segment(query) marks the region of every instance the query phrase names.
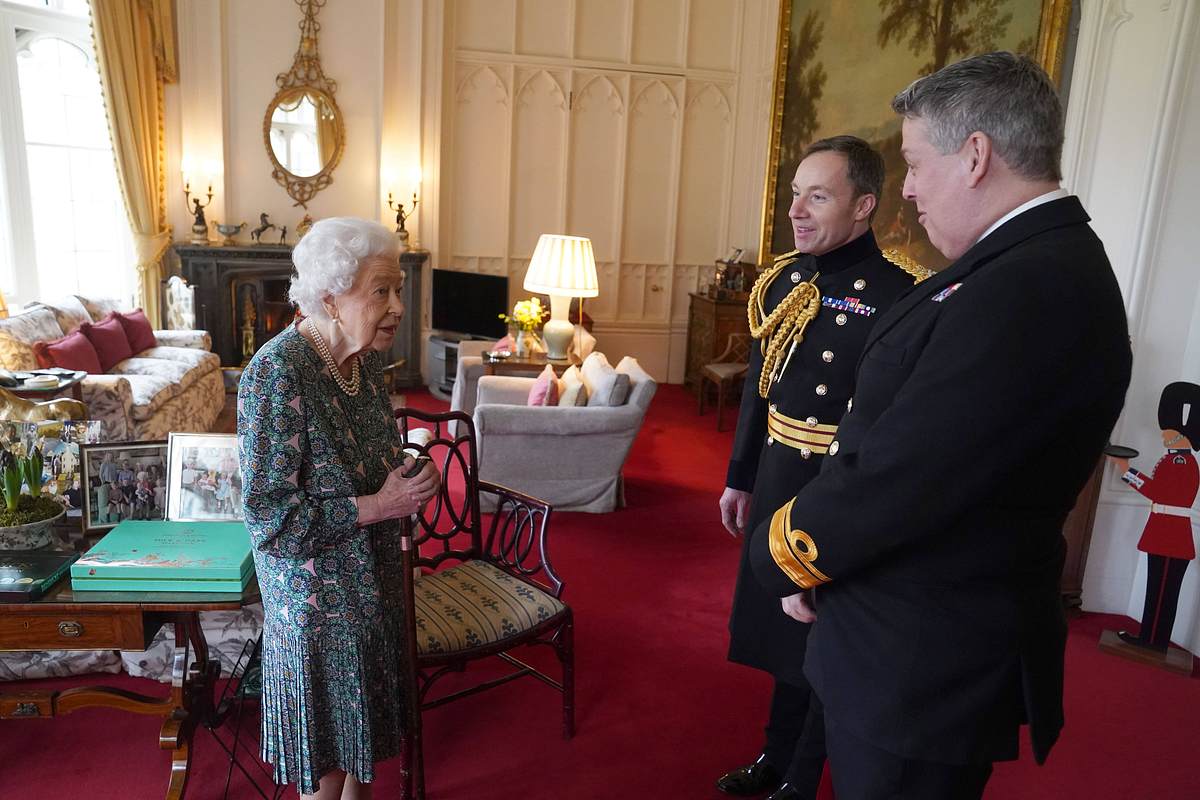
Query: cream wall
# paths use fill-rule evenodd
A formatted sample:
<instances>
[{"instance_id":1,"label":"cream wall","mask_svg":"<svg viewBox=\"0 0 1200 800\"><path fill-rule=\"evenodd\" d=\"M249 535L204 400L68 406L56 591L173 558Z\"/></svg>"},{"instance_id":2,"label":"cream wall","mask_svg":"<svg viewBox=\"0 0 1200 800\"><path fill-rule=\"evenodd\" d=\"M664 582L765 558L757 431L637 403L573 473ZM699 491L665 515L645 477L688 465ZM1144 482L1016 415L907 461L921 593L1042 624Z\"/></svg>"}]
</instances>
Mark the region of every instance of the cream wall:
<instances>
[{"instance_id":1,"label":"cream wall","mask_svg":"<svg viewBox=\"0 0 1200 800\"><path fill-rule=\"evenodd\" d=\"M1079 194L1105 244L1126 300L1134 351L1133 379L1123 414L1111 439L1142 451L1134 465L1148 472L1164 451L1157 423L1157 401L1163 385L1180 379L1200 383L1200 276L1195 253L1196 210L1200 208L1200 165L1193 156L1200 138L1200 9L1196 0L1096 0L1084 3L1072 80L1064 158L1065 185ZM1123 613L1140 620L1145 587L1145 559L1135 548L1148 515L1148 503L1121 482L1110 466L1105 475L1085 575L1083 602L1088 610ZM1173 640L1200 653L1200 572L1192 562L1184 581Z\"/></svg>"},{"instance_id":2,"label":"cream wall","mask_svg":"<svg viewBox=\"0 0 1200 800\"><path fill-rule=\"evenodd\" d=\"M469 0L333 0L319 12L321 57L326 74L338 82L337 100L346 120L347 144L332 184L308 204L313 217L352 214L394 223L383 201L389 189L408 199L415 188L409 176L414 166L422 168L421 203L412 231L437 267L455 266L448 227L458 193L452 181L452 123L455 114L456 44L464 41L463 27L494 14L497 5ZM273 180L262 137L262 118L275 89L275 76L289 68L297 45L300 11L292 0L178 0L180 83L166 88L169 214L178 239L185 238L192 222L181 197L180 169L185 160L200 175L212 164L223 166L208 220L250 223L240 237L244 241L264 210L276 225L288 224L290 241L303 213ZM638 356L658 380L682 381L686 342L687 292L703 280L713 260L733 245L756 257L770 101L777 0L658 0L651 4L629 0L575 0L579 14L598 12L655 13L671 7L688 18L693 42L682 47L690 58L706 61L705 35L732 56L717 76L728 89L730 157L711 203L720 208L712 243L689 255L692 265L682 280L666 276L666 291L633 298L627 286L608 298L596 330L601 348L618 358L627 353ZM517 24L532 32L570 0L544 8L525 0L503 0ZM680 46L655 27L642 25L632 46L634 52L651 55ZM506 197L491 197L475 215L508 213ZM608 166L605 154L584 152L588 168L601 174ZM696 202L684 175L673 203ZM428 280L420 314L428 327ZM520 277L510 283L520 295Z\"/></svg>"}]
</instances>

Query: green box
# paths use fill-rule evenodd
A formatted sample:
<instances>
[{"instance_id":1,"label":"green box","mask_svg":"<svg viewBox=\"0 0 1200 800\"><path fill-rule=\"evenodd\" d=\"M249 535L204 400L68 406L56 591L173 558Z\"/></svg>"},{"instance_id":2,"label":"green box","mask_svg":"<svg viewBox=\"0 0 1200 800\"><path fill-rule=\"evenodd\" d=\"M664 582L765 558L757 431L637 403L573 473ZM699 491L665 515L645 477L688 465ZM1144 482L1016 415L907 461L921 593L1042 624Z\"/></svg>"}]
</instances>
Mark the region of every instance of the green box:
<instances>
[{"instance_id":1,"label":"green box","mask_svg":"<svg viewBox=\"0 0 1200 800\"><path fill-rule=\"evenodd\" d=\"M248 531L242 522L191 522L127 520L116 526L71 567L72 590L78 591L242 592L253 575L254 568Z\"/></svg>"}]
</instances>

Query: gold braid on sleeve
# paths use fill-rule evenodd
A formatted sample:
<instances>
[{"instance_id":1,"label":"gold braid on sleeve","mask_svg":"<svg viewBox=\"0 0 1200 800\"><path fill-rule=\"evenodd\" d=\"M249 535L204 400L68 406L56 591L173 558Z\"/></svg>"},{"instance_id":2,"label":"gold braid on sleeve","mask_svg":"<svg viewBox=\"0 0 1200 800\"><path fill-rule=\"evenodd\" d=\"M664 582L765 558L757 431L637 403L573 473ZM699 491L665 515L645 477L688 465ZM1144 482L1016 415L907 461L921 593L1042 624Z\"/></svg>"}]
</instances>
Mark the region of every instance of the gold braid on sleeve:
<instances>
[{"instance_id":1,"label":"gold braid on sleeve","mask_svg":"<svg viewBox=\"0 0 1200 800\"><path fill-rule=\"evenodd\" d=\"M821 307L821 294L815 283L817 275L793 288L781 302L767 315L763 301L770 286L776 277L797 259L781 259L755 281L748 302L748 317L751 336L759 340L764 361L758 384L758 394L766 400L771 384L782 374L794 349L802 340L806 326L815 318Z\"/></svg>"}]
</instances>

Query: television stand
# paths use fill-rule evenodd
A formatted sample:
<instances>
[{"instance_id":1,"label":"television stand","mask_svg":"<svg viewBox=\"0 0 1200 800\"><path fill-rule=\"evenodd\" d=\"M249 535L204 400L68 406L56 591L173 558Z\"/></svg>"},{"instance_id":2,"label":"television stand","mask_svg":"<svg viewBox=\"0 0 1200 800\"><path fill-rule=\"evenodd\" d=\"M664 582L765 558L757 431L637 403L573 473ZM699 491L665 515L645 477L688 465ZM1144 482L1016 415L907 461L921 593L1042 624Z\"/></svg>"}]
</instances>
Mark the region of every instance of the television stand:
<instances>
[{"instance_id":1,"label":"television stand","mask_svg":"<svg viewBox=\"0 0 1200 800\"><path fill-rule=\"evenodd\" d=\"M466 334L439 331L431 334L428 340L427 358L430 369L430 382L428 386L431 394L444 401L450 401L457 372L459 344L464 341L495 341L487 338Z\"/></svg>"}]
</instances>

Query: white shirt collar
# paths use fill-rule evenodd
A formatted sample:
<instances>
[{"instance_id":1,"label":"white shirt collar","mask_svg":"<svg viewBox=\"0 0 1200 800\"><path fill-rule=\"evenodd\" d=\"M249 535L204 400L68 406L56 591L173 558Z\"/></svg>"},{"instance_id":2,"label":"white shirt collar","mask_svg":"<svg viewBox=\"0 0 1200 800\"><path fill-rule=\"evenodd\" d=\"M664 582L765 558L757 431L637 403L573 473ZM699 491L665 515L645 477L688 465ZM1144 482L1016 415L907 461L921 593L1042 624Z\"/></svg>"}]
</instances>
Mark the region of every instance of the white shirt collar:
<instances>
[{"instance_id":1,"label":"white shirt collar","mask_svg":"<svg viewBox=\"0 0 1200 800\"><path fill-rule=\"evenodd\" d=\"M977 244L1004 224L1017 216L1043 204L1069 196L1069 192L1065 189L1060 187L1032 199L1010 211L986 229L976 242Z\"/></svg>"}]
</instances>

